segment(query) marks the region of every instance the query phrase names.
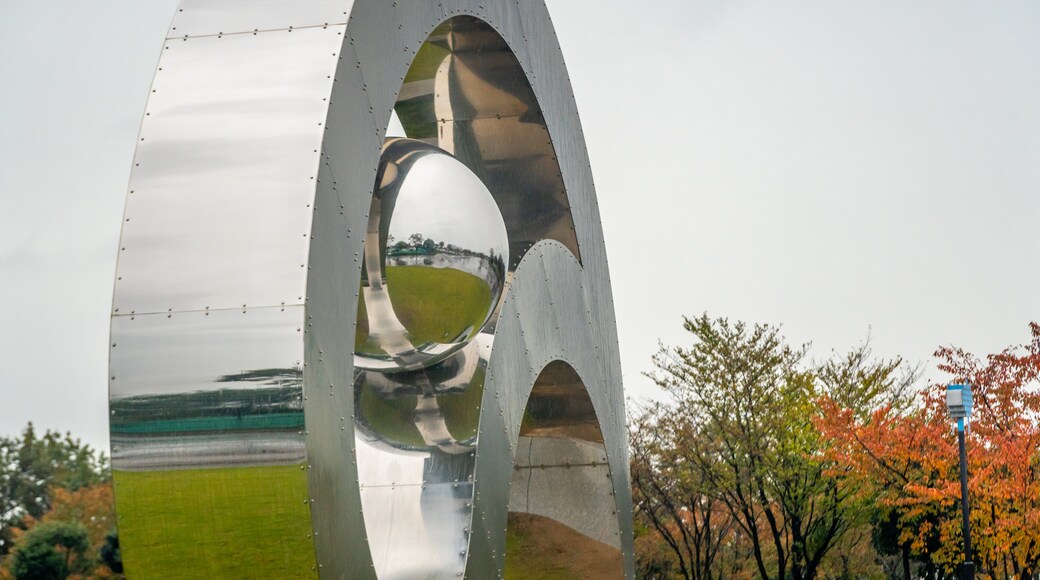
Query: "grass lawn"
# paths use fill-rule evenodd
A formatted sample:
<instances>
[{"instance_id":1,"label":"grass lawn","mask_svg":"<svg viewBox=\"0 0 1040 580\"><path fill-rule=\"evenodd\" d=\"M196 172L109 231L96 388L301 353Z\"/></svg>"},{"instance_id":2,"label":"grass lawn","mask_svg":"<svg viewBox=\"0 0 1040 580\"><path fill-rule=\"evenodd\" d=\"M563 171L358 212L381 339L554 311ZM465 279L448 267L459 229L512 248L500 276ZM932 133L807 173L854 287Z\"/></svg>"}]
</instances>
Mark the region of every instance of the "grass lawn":
<instances>
[{"instance_id":1,"label":"grass lawn","mask_svg":"<svg viewBox=\"0 0 1040 580\"><path fill-rule=\"evenodd\" d=\"M310 533L306 472L296 465L137 472L114 471L119 533L123 559L128 577L137 579L158 578L314 578L315 555Z\"/></svg>"}]
</instances>

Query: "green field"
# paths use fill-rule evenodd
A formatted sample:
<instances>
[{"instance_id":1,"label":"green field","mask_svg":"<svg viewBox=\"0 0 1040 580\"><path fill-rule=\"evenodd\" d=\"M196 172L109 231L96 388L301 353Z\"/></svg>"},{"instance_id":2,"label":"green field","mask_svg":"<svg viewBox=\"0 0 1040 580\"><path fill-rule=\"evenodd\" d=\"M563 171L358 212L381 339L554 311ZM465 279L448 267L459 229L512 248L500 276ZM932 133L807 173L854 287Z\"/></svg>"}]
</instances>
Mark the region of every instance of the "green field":
<instances>
[{"instance_id":1,"label":"green field","mask_svg":"<svg viewBox=\"0 0 1040 580\"><path fill-rule=\"evenodd\" d=\"M298 465L139 472L114 471L120 543L128 577L137 579L160 578L314 578L315 555L310 533L306 472Z\"/></svg>"},{"instance_id":2,"label":"green field","mask_svg":"<svg viewBox=\"0 0 1040 580\"><path fill-rule=\"evenodd\" d=\"M412 343L416 346L429 342L442 343L453 339L468 329L478 329L483 323L491 306L491 292L486 282L477 276L459 270L421 266L387 266L386 271L386 285L395 312L399 320L409 332ZM378 345L369 342L367 311L362 292L359 296L355 350L367 353L379 353Z\"/></svg>"}]
</instances>

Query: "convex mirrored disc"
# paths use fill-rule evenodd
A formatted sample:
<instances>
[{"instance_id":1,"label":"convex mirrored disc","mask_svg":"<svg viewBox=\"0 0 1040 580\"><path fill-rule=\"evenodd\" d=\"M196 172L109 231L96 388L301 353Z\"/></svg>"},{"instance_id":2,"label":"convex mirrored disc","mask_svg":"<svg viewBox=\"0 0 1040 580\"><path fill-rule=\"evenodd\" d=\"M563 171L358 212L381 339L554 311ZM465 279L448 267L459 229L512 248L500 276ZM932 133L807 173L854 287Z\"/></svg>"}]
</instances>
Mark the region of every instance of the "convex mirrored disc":
<instances>
[{"instance_id":1,"label":"convex mirrored disc","mask_svg":"<svg viewBox=\"0 0 1040 580\"><path fill-rule=\"evenodd\" d=\"M355 365L360 368L385 372L412 371L435 364L469 343L486 324L501 297L509 257L507 230L494 198L480 179L460 161L437 147L415 140L395 137L386 141L382 152L365 240L364 261L358 310Z\"/></svg>"}]
</instances>

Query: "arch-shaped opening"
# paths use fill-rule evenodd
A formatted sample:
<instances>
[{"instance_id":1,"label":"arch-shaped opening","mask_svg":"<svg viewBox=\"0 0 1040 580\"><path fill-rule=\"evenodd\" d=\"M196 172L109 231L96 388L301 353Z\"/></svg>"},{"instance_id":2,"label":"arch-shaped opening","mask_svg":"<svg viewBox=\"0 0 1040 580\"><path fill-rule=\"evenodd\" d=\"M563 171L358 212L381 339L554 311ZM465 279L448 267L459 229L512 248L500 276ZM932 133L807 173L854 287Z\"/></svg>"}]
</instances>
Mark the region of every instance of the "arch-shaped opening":
<instances>
[{"instance_id":1,"label":"arch-shaped opening","mask_svg":"<svg viewBox=\"0 0 1040 580\"><path fill-rule=\"evenodd\" d=\"M596 578L622 578L624 574L619 531L612 480L602 433L587 389L577 372L565 362L553 361L544 368L535 383L524 414L515 454L508 510L505 579L553 577Z\"/></svg>"},{"instance_id":2,"label":"arch-shaped opening","mask_svg":"<svg viewBox=\"0 0 1040 580\"><path fill-rule=\"evenodd\" d=\"M395 110L406 137L422 140L449 152L466 165L484 182L498 204L507 228L509 240L510 270L514 269L528 249L540 240L553 239L563 243L581 261L571 212L557 157L541 110L523 68L506 42L489 24L473 16L455 16L437 27L418 51L399 92Z\"/></svg>"}]
</instances>

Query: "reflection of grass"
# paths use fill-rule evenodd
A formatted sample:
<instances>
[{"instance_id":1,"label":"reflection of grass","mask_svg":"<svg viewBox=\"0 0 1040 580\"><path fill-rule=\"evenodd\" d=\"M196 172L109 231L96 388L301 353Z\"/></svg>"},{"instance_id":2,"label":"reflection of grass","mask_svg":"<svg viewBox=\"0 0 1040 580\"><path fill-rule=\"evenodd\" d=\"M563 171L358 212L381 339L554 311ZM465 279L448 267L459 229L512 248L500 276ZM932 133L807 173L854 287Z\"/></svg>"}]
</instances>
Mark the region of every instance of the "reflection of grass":
<instances>
[{"instance_id":1,"label":"reflection of grass","mask_svg":"<svg viewBox=\"0 0 1040 580\"><path fill-rule=\"evenodd\" d=\"M492 303L490 290L484 279L460 270L419 266L389 266L386 270L388 290L398 319L409 331L410 337L415 347L427 342L442 342L455 337L468 328L480 328ZM426 445L414 423L415 395L390 396L382 397L367 386L362 388L359 398L360 415L375 432L392 441L409 446L422 447ZM438 395L437 400L449 430L456 440L463 441L475 437L484 381L484 369L479 367L466 390L460 393ZM382 353L369 336L366 306L362 292L359 296L355 348L359 352L374 354Z\"/></svg>"},{"instance_id":2,"label":"reflection of grass","mask_svg":"<svg viewBox=\"0 0 1040 580\"><path fill-rule=\"evenodd\" d=\"M417 345L429 342L443 342L454 338L468 328L478 329L483 323L491 304L490 288L481 278L459 270L418 266L396 267L386 268L388 292L399 320L409 331L413 344Z\"/></svg>"},{"instance_id":3,"label":"reflection of grass","mask_svg":"<svg viewBox=\"0 0 1040 580\"><path fill-rule=\"evenodd\" d=\"M468 328L479 329L483 323L491 305L491 292L486 282L477 276L459 270L421 266L390 266L386 268L387 288L396 314L400 322L408 329L412 343L416 346L429 342L439 343L454 339ZM355 350L362 353L377 354L381 352L377 344L369 339L367 310L362 291L358 298L357 323L355 337Z\"/></svg>"},{"instance_id":4,"label":"reflection of grass","mask_svg":"<svg viewBox=\"0 0 1040 580\"><path fill-rule=\"evenodd\" d=\"M358 291L358 303L355 334L355 351L358 352L372 354L380 354L381 352L376 341L371 341L369 336L367 308L363 291Z\"/></svg>"},{"instance_id":5,"label":"reflection of grass","mask_svg":"<svg viewBox=\"0 0 1040 580\"><path fill-rule=\"evenodd\" d=\"M622 560L620 550L594 540L560 523L548 518L531 514L511 512L508 515L504 577L507 580L542 580L619 579L623 577Z\"/></svg>"},{"instance_id":6,"label":"reflection of grass","mask_svg":"<svg viewBox=\"0 0 1040 580\"><path fill-rule=\"evenodd\" d=\"M429 43L424 43L420 48L415 57L409 69L405 79L405 83L423 80L433 79L441 63L450 52L448 49Z\"/></svg>"},{"instance_id":7,"label":"reflection of grass","mask_svg":"<svg viewBox=\"0 0 1040 580\"><path fill-rule=\"evenodd\" d=\"M314 578L314 547L308 536L310 532L306 473L297 465L141 472L117 471L113 473L117 491L118 525L123 557L129 578Z\"/></svg>"},{"instance_id":8,"label":"reflection of grass","mask_svg":"<svg viewBox=\"0 0 1040 580\"><path fill-rule=\"evenodd\" d=\"M426 444L415 425L413 413L418 399L414 394L382 397L366 385L362 387L359 404L361 416L366 423L377 433L390 441L414 447L425 447ZM485 375L484 367L478 367L468 387L462 392L437 395L436 399L443 415L448 430L457 441L466 441L476 436Z\"/></svg>"},{"instance_id":9,"label":"reflection of grass","mask_svg":"<svg viewBox=\"0 0 1040 580\"><path fill-rule=\"evenodd\" d=\"M414 139L428 139L437 137L437 126L432 95L427 94L410 100L400 101L394 106L407 136ZM429 43L424 43L419 49L407 74L404 82L408 83L433 79L440 65L449 53L448 49ZM432 85L428 90L432 90Z\"/></svg>"},{"instance_id":10,"label":"reflection of grass","mask_svg":"<svg viewBox=\"0 0 1040 580\"><path fill-rule=\"evenodd\" d=\"M508 580L575 580L582 577L573 572L567 561L567 554L544 549L544 541L537 541L537 531L525 525L518 525L517 517L531 518L525 514L521 515L510 513L507 529L504 578Z\"/></svg>"},{"instance_id":11,"label":"reflection of grass","mask_svg":"<svg viewBox=\"0 0 1040 580\"><path fill-rule=\"evenodd\" d=\"M437 400L449 431L457 441L464 441L474 438L477 433L480 407L482 399L485 376L485 370L483 366L478 366L468 386L464 392L457 394L447 394L438 396Z\"/></svg>"},{"instance_id":12,"label":"reflection of grass","mask_svg":"<svg viewBox=\"0 0 1040 580\"><path fill-rule=\"evenodd\" d=\"M415 447L425 447L425 442L414 423L413 414L416 404L416 396L408 395L396 397L381 397L369 387L364 386L360 394L360 409L361 417L382 437L395 442Z\"/></svg>"}]
</instances>

